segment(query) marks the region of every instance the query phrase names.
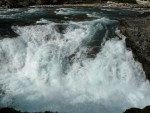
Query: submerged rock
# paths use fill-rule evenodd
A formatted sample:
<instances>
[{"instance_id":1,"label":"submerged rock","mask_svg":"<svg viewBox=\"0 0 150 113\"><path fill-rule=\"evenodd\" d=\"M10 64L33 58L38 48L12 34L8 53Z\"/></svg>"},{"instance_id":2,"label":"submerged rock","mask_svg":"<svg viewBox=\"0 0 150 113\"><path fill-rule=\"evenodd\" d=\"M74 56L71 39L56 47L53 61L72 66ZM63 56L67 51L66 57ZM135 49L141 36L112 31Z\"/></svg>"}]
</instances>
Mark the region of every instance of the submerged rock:
<instances>
[{"instance_id":1,"label":"submerged rock","mask_svg":"<svg viewBox=\"0 0 150 113\"><path fill-rule=\"evenodd\" d=\"M126 46L132 49L132 50L134 54L135 59L142 63L144 71L145 71L146 77L149 81L150 79L150 12L145 12L147 13L144 13L135 18L127 18L121 19L120 24L120 28L122 33L127 37L126 40Z\"/></svg>"}]
</instances>

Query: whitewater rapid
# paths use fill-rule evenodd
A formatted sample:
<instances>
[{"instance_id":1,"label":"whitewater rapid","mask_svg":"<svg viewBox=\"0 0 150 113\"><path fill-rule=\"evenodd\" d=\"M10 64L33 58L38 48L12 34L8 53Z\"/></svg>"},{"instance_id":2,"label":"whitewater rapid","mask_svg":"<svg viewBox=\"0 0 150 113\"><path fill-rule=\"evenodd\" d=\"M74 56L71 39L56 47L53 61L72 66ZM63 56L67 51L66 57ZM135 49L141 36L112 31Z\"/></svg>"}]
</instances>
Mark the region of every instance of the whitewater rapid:
<instances>
[{"instance_id":1,"label":"whitewater rapid","mask_svg":"<svg viewBox=\"0 0 150 113\"><path fill-rule=\"evenodd\" d=\"M116 35L109 35L117 32L117 21L106 18L101 18L91 21L75 22L71 21L62 23L57 23L43 19L37 21L35 25L25 26L13 26L12 28L19 36L15 38L6 38L0 41L0 86L1 90L0 97L0 108L5 107L12 107L24 111L44 111L48 110L52 111L72 113L121 113L126 109L132 107L143 107L150 104L150 84L145 78L145 74L140 63L134 60L132 51L126 48L125 39L122 35L120 35L122 39ZM93 44L97 44L96 47L100 49L97 53L93 53L93 57L88 57L91 48L96 46ZM99 45L94 41L99 41Z\"/></svg>"}]
</instances>

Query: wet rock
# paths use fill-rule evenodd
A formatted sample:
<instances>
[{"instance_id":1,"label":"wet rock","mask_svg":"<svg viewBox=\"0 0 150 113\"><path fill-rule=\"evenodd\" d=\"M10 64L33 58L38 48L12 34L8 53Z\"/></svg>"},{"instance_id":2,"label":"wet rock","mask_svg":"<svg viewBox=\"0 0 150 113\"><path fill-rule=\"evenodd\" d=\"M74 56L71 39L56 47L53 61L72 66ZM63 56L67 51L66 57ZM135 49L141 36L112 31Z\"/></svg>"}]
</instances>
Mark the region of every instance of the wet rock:
<instances>
[{"instance_id":1,"label":"wet rock","mask_svg":"<svg viewBox=\"0 0 150 113\"><path fill-rule=\"evenodd\" d=\"M148 17L150 14L150 12L145 12L139 15L137 16L140 17Z\"/></svg>"},{"instance_id":2,"label":"wet rock","mask_svg":"<svg viewBox=\"0 0 150 113\"><path fill-rule=\"evenodd\" d=\"M15 110L12 108L2 108L1 110L0 108L0 113L22 113L19 111Z\"/></svg>"},{"instance_id":3,"label":"wet rock","mask_svg":"<svg viewBox=\"0 0 150 113\"><path fill-rule=\"evenodd\" d=\"M12 108L1 108L0 111L0 113L30 113L28 112L23 112L16 110ZM46 111L44 112L35 112L36 113L59 113L57 112ZM34 112L33 112L33 113L34 113Z\"/></svg>"},{"instance_id":4,"label":"wet rock","mask_svg":"<svg viewBox=\"0 0 150 113\"><path fill-rule=\"evenodd\" d=\"M42 5L46 3L46 0L39 0L37 1L36 2L37 5Z\"/></svg>"},{"instance_id":5,"label":"wet rock","mask_svg":"<svg viewBox=\"0 0 150 113\"><path fill-rule=\"evenodd\" d=\"M11 25L7 24L1 24L0 22L1 27L0 25L0 40L4 39L5 38L9 38L7 37L12 38L19 36L18 35L18 34L13 31L11 27Z\"/></svg>"},{"instance_id":6,"label":"wet rock","mask_svg":"<svg viewBox=\"0 0 150 113\"><path fill-rule=\"evenodd\" d=\"M148 106L144 108L145 111L149 111L149 113L150 113L150 106Z\"/></svg>"},{"instance_id":7,"label":"wet rock","mask_svg":"<svg viewBox=\"0 0 150 113\"><path fill-rule=\"evenodd\" d=\"M100 47L98 46L94 46L96 47L93 47L87 50L87 57L90 58L95 58L96 56L100 51Z\"/></svg>"},{"instance_id":8,"label":"wet rock","mask_svg":"<svg viewBox=\"0 0 150 113\"><path fill-rule=\"evenodd\" d=\"M0 0L0 6L6 5L6 1L4 0Z\"/></svg>"},{"instance_id":9,"label":"wet rock","mask_svg":"<svg viewBox=\"0 0 150 113\"><path fill-rule=\"evenodd\" d=\"M145 12L147 13L144 13L135 18L125 18L120 20L120 29L123 34L127 37L126 40L126 46L132 49L132 50L134 54L135 59L142 63L144 71L145 71L146 77L149 81L150 79L150 12Z\"/></svg>"},{"instance_id":10,"label":"wet rock","mask_svg":"<svg viewBox=\"0 0 150 113\"><path fill-rule=\"evenodd\" d=\"M66 30L68 26L67 25L57 24L59 25L55 25L55 27L54 27L57 32L63 34L65 34L67 31Z\"/></svg>"},{"instance_id":11,"label":"wet rock","mask_svg":"<svg viewBox=\"0 0 150 113\"><path fill-rule=\"evenodd\" d=\"M132 108L130 109L125 111L124 113L146 113L141 110L142 109L137 108Z\"/></svg>"},{"instance_id":12,"label":"wet rock","mask_svg":"<svg viewBox=\"0 0 150 113\"><path fill-rule=\"evenodd\" d=\"M124 112L125 113L150 113L150 106L145 107L144 109L134 108L129 109Z\"/></svg>"},{"instance_id":13,"label":"wet rock","mask_svg":"<svg viewBox=\"0 0 150 113\"><path fill-rule=\"evenodd\" d=\"M63 4L63 0L0 0L0 6L4 6L6 8L15 8L26 7L32 5L41 5L48 4L46 5L51 4Z\"/></svg>"}]
</instances>

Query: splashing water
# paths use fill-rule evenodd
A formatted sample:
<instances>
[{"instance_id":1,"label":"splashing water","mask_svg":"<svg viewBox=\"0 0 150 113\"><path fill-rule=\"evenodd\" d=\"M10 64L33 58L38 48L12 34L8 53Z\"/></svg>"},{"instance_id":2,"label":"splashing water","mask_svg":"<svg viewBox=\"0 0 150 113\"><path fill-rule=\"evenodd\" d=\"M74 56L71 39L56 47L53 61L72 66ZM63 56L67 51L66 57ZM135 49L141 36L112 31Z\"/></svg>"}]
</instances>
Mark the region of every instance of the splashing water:
<instances>
[{"instance_id":1,"label":"splashing water","mask_svg":"<svg viewBox=\"0 0 150 113\"><path fill-rule=\"evenodd\" d=\"M81 22L56 23L43 19L36 23L46 23L43 25L36 25L20 27L14 25L13 30L20 35L14 39L6 38L0 41L0 81L1 87L0 100L0 107L4 107L8 106L25 111L43 111L48 110L61 112L74 113L120 113L130 107L143 107L150 104L150 87L149 83L145 78L145 74L140 63L136 62L133 58L132 52L126 48L124 39L120 40L116 36L110 37L110 30L115 31L116 27L116 21L110 20L106 18L97 19L97 20ZM101 52L97 52L94 57L88 57L91 46L98 38L99 43L97 46Z\"/></svg>"}]
</instances>

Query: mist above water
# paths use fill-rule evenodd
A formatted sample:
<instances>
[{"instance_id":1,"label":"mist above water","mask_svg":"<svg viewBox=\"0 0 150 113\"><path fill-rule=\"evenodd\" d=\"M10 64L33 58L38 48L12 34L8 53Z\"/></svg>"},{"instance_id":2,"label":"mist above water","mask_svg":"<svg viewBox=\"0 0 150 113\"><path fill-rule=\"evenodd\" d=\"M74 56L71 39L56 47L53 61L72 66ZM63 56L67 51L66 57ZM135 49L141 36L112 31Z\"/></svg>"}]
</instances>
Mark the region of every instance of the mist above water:
<instances>
[{"instance_id":1,"label":"mist above water","mask_svg":"<svg viewBox=\"0 0 150 113\"><path fill-rule=\"evenodd\" d=\"M140 63L134 60L132 52L126 48L124 37L120 40L115 34L118 22L117 21L102 17L102 18L89 21L85 21L77 22L71 21L60 23L50 21L43 19L37 21L35 25L25 26L13 26L12 28L19 36L15 38L6 38L0 41L0 81L2 93L0 93L0 107L12 107L24 111L46 111L46 110L71 113L121 113L126 109L132 107L143 107L150 104L150 84L145 78L145 74ZM94 51L93 47L98 49L98 51Z\"/></svg>"}]
</instances>

